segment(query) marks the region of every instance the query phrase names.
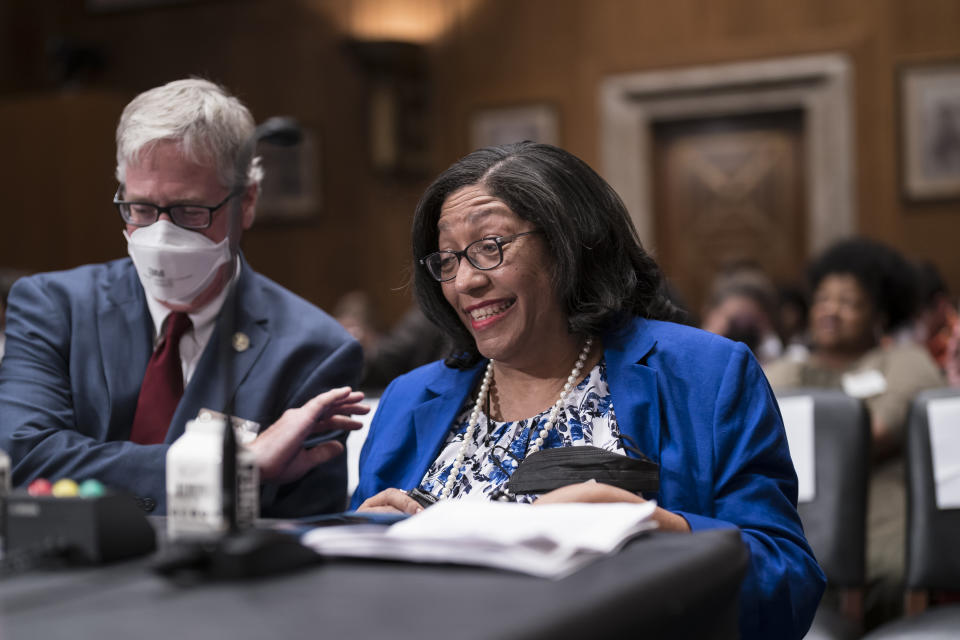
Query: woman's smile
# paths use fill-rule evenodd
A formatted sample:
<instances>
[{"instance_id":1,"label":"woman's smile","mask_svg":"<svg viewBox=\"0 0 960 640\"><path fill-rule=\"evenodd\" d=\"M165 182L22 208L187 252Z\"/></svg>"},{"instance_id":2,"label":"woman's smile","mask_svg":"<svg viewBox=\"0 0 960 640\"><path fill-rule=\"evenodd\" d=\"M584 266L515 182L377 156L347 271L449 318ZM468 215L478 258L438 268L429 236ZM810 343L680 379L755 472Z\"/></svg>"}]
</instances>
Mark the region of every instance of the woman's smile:
<instances>
[{"instance_id":1,"label":"woman's smile","mask_svg":"<svg viewBox=\"0 0 960 640\"><path fill-rule=\"evenodd\" d=\"M465 311L475 332L485 329L499 321L514 305L516 299L502 300L504 299L487 301L468 307Z\"/></svg>"}]
</instances>

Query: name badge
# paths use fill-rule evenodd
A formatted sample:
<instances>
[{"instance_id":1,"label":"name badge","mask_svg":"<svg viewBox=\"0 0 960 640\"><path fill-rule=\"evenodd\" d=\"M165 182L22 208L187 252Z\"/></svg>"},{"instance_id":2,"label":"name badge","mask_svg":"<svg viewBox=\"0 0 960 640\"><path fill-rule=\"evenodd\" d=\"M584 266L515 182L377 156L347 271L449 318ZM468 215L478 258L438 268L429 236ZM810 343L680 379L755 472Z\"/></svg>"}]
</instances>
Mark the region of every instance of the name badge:
<instances>
[{"instance_id":1,"label":"name badge","mask_svg":"<svg viewBox=\"0 0 960 640\"><path fill-rule=\"evenodd\" d=\"M879 371L875 369L860 371L844 374L842 378L842 387L844 392L853 398L862 399L879 395L883 393L887 390L887 382L883 374Z\"/></svg>"}]
</instances>

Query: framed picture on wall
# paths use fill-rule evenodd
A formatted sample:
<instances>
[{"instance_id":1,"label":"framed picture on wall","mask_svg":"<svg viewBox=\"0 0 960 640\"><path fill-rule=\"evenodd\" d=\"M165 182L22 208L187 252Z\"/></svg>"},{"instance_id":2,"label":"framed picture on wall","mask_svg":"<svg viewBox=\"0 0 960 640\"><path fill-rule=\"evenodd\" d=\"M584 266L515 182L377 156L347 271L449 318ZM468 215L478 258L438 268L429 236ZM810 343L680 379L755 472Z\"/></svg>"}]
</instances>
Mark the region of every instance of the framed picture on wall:
<instances>
[{"instance_id":1,"label":"framed picture on wall","mask_svg":"<svg viewBox=\"0 0 960 640\"><path fill-rule=\"evenodd\" d=\"M960 197L960 61L910 65L902 70L900 79L902 148L902 175L904 196L913 200L928 200Z\"/></svg>"},{"instance_id":2,"label":"framed picture on wall","mask_svg":"<svg viewBox=\"0 0 960 640\"><path fill-rule=\"evenodd\" d=\"M527 140L557 145L559 141L557 110L554 106L542 103L536 104L484 109L475 113L470 123L470 141L472 149Z\"/></svg>"}]
</instances>

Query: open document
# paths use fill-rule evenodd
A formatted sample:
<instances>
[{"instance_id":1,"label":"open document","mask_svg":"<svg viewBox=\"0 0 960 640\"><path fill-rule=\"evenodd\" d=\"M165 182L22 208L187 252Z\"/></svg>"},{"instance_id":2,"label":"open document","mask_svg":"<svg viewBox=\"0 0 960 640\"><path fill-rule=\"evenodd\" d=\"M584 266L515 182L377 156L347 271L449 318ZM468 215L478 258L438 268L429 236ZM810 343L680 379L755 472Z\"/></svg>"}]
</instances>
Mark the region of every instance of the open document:
<instances>
[{"instance_id":1,"label":"open document","mask_svg":"<svg viewBox=\"0 0 960 640\"><path fill-rule=\"evenodd\" d=\"M356 525L315 528L304 534L301 542L322 555L399 560L415 562L468 564L499 568L543 577L560 578L603 556L615 552L634 536L657 526L652 517L656 503L555 504L539 506L525 504L451 500L439 502L420 513L390 526L376 525Z\"/></svg>"}]
</instances>

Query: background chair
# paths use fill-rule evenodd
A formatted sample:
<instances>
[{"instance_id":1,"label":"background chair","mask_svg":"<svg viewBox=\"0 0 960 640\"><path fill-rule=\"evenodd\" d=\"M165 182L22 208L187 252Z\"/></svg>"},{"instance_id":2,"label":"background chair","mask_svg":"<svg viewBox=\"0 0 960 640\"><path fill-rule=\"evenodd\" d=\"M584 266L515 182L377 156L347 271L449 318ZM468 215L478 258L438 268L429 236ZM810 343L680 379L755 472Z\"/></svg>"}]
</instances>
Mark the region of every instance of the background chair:
<instances>
[{"instance_id":1,"label":"background chair","mask_svg":"<svg viewBox=\"0 0 960 640\"><path fill-rule=\"evenodd\" d=\"M866 571L865 549L866 513L870 452L870 430L868 414L862 402L836 390L814 389L798 389L778 393L778 400L808 396L813 402L814 457L813 461L815 492L812 500L799 503L798 508L807 538L828 580L828 592L807 635L807 640L858 638L860 633L863 611L863 593ZM804 462L795 458L802 452L792 445L791 450L796 466L801 467ZM789 437L797 425L786 424Z\"/></svg>"},{"instance_id":2,"label":"background chair","mask_svg":"<svg viewBox=\"0 0 960 640\"><path fill-rule=\"evenodd\" d=\"M929 424L929 407L936 402L960 400L960 391L953 389L938 389L920 393L913 402L907 428L906 449L908 516L907 528L905 617L880 627L865 637L871 640L890 640L904 638L929 640L960 638L960 604L943 604L930 606L931 593L948 592L960 593L960 508L941 509L937 508Z\"/></svg>"}]
</instances>

